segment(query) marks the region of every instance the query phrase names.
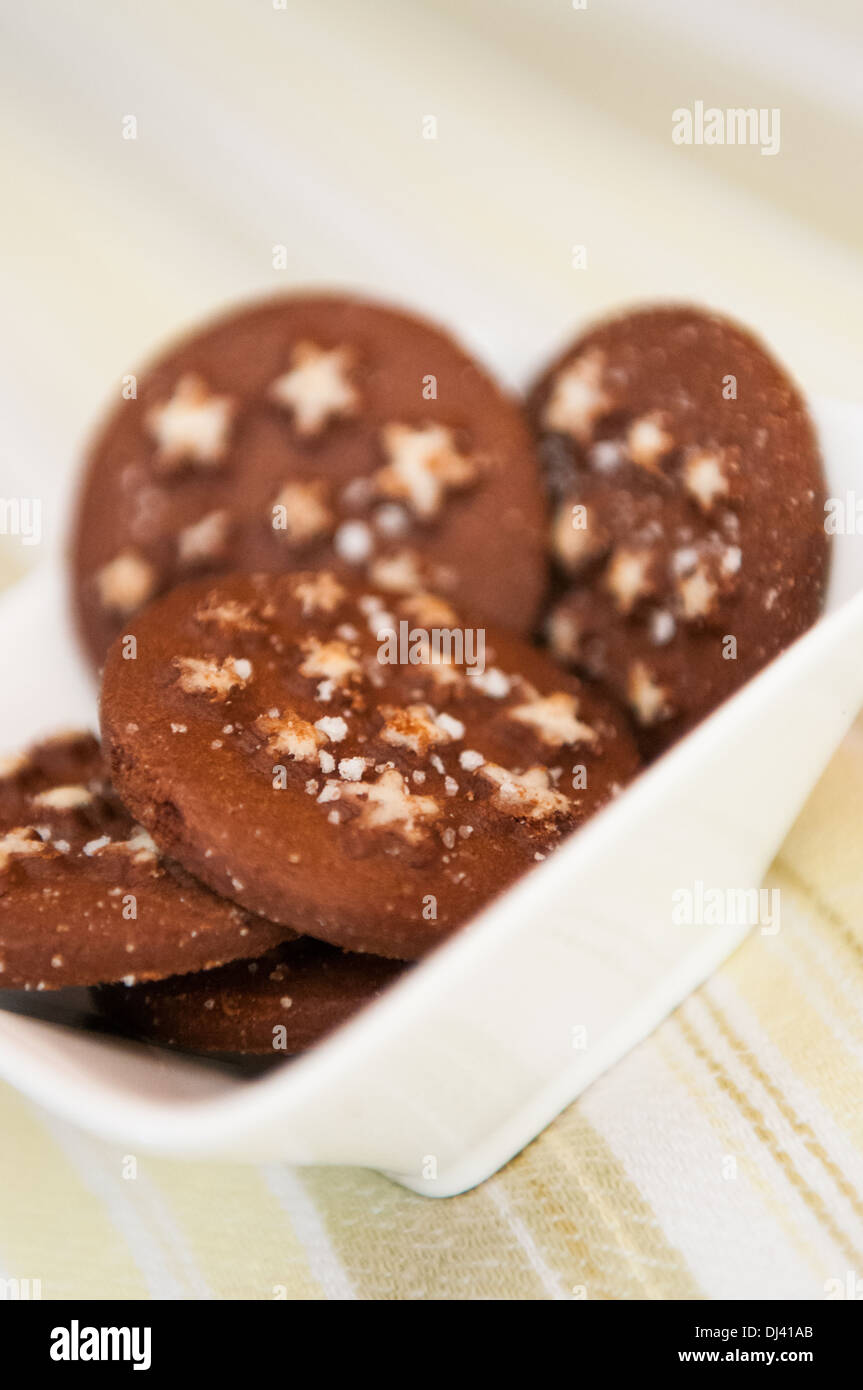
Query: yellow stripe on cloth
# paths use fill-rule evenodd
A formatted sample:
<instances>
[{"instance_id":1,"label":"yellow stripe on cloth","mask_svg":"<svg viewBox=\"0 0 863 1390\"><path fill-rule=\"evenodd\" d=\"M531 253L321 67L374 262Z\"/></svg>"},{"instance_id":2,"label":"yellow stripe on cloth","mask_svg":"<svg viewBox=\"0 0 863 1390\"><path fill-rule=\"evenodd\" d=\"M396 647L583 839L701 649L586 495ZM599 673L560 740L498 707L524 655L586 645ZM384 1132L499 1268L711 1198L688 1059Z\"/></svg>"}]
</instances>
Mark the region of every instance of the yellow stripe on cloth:
<instances>
[{"instance_id":1,"label":"yellow stripe on cloth","mask_svg":"<svg viewBox=\"0 0 863 1390\"><path fill-rule=\"evenodd\" d=\"M331 1242L347 1272L359 1298L379 1300L501 1299L538 1300L550 1297L540 1272L513 1227L485 1187L446 1201L430 1200L407 1192L373 1173L335 1169L308 1169L303 1175L307 1188L321 1210Z\"/></svg>"},{"instance_id":2,"label":"yellow stripe on cloth","mask_svg":"<svg viewBox=\"0 0 863 1390\"><path fill-rule=\"evenodd\" d=\"M836 1245L846 1253L852 1261L857 1257L853 1248L847 1245L842 1230L838 1227L823 1198L812 1182L810 1174L801 1172L802 1145L793 1150L782 1141L759 1105L750 1098L740 1080L732 1075L728 1067L717 1058L713 1049L703 1043L689 1021L681 1015L678 1019L678 1024L691 1049L706 1068L718 1089L734 1106L749 1126L764 1150L766 1159L772 1162L795 1194Z\"/></svg>"},{"instance_id":3,"label":"yellow stripe on cloth","mask_svg":"<svg viewBox=\"0 0 863 1390\"><path fill-rule=\"evenodd\" d=\"M860 973L854 971L847 950L845 936L813 913L807 900L799 896L785 869L781 869L774 878L782 893L782 928L776 937L753 937L747 952L731 962L719 978L734 988L759 1022L765 1037L803 1085L809 1087L837 1124L844 1128L858 1158L863 1151L863 1106L858 1102L863 1091L863 1002Z\"/></svg>"},{"instance_id":4,"label":"yellow stripe on cloth","mask_svg":"<svg viewBox=\"0 0 863 1390\"><path fill-rule=\"evenodd\" d=\"M84 1180L28 1102L7 1085L0 1089L0 1274L5 1278L41 1280L42 1298L106 1298L129 1299L146 1297L152 1289L129 1244L119 1236L108 1207Z\"/></svg>"},{"instance_id":5,"label":"yellow stripe on cloth","mask_svg":"<svg viewBox=\"0 0 863 1390\"><path fill-rule=\"evenodd\" d=\"M604 1140L575 1105L565 1112L540 1139L531 1144L497 1179L509 1193L510 1207L531 1231L548 1264L556 1268L569 1296L596 1299L697 1299L703 1296L684 1259L669 1241L652 1210Z\"/></svg>"},{"instance_id":6,"label":"yellow stripe on cloth","mask_svg":"<svg viewBox=\"0 0 863 1390\"><path fill-rule=\"evenodd\" d=\"M855 1235L847 1228L855 1219L858 1226L863 1230L863 1201L852 1183L845 1175L840 1165L828 1150L824 1127L817 1133L810 1119L804 1117L753 1051L735 1031L725 1014L714 1002L709 992L704 991L702 1001L723 1039L741 1061L756 1087L764 1094L790 1132L795 1150L807 1159L806 1167L813 1173L813 1182L826 1181L850 1210L841 1214L842 1224L831 1215L828 1227L839 1246L863 1269L863 1242L855 1246Z\"/></svg>"},{"instance_id":7,"label":"yellow stripe on cloth","mask_svg":"<svg viewBox=\"0 0 863 1390\"><path fill-rule=\"evenodd\" d=\"M324 1297L324 1290L311 1273L308 1255L289 1219L280 1208L258 1168L232 1164L176 1163L143 1155L140 1160L140 1170L150 1178L163 1195L200 1268L204 1269L213 1297L221 1299L277 1299L290 1287L292 1299L315 1299ZM249 1241L250 1232L255 1233L252 1245Z\"/></svg>"},{"instance_id":8,"label":"yellow stripe on cloth","mask_svg":"<svg viewBox=\"0 0 863 1390\"><path fill-rule=\"evenodd\" d=\"M665 1026L657 1037L657 1046L671 1069L690 1094L715 1135L725 1163L730 1159L734 1161L733 1175L736 1184L742 1179L751 1186L755 1202L760 1205L763 1221L768 1218L781 1232L798 1257L798 1262L811 1270L813 1280L820 1284L828 1276L829 1264L794 1218L777 1187L770 1165L765 1163L762 1148L762 1134L756 1125L746 1134L741 1132L741 1121L746 1121L743 1113L735 1106L729 1114L728 1097L714 1094L712 1074L704 1071L698 1050L690 1046L690 1036L675 1018L674 1029ZM767 1296L768 1290L763 1288L760 1295Z\"/></svg>"},{"instance_id":9,"label":"yellow stripe on cloth","mask_svg":"<svg viewBox=\"0 0 863 1390\"><path fill-rule=\"evenodd\" d=\"M863 723L863 719L854 726L827 768L780 851L778 865L791 871L808 889L821 914L850 929L850 938L858 947L863 946L863 857L861 853L861 827L863 823Z\"/></svg>"}]
</instances>

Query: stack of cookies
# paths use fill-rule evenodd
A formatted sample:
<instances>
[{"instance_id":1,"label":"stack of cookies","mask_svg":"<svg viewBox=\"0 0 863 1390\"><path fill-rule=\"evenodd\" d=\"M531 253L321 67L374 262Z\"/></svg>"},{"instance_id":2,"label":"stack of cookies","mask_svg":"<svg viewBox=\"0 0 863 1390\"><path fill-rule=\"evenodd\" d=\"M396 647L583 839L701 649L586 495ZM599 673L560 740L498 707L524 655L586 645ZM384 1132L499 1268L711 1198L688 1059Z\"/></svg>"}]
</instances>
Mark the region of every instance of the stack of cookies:
<instances>
[{"instance_id":1,"label":"stack of cookies","mask_svg":"<svg viewBox=\"0 0 863 1390\"><path fill-rule=\"evenodd\" d=\"M81 490L71 556L71 587L82 643L101 680L101 747L91 734L63 734L7 762L0 776L0 985L33 990L92 984L99 1008L120 1031L167 1045L214 1053L297 1053L330 1031L476 914L625 787L645 760L664 750L812 623L822 606L827 568L823 478L812 428L797 390L756 341L730 323L690 309L654 309L613 320L581 338L536 383L523 410L445 333L414 317L353 299L317 296L281 299L237 313L193 336L125 386L123 399L94 446Z\"/></svg>"}]
</instances>

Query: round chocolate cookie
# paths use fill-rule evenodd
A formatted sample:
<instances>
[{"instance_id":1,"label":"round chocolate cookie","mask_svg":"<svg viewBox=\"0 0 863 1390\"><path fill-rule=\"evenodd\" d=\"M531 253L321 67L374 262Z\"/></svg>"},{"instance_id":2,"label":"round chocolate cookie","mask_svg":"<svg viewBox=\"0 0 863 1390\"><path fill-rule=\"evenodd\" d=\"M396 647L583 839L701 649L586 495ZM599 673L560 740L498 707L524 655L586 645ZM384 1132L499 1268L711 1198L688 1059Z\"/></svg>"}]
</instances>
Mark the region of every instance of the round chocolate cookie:
<instances>
[{"instance_id":1,"label":"round chocolate cookie","mask_svg":"<svg viewBox=\"0 0 863 1390\"><path fill-rule=\"evenodd\" d=\"M555 656L603 682L632 711L644 754L655 755L688 730L812 624L823 605L829 556L824 526L825 483L812 425L798 389L751 335L724 319L686 307L644 309L601 324L582 337L543 374L529 397L529 414L540 441L554 506L551 537L557 576L546 630Z\"/></svg>"},{"instance_id":2,"label":"round chocolate cookie","mask_svg":"<svg viewBox=\"0 0 863 1390\"><path fill-rule=\"evenodd\" d=\"M456 593L476 611L518 631L530 631L542 599L547 568L544 550L545 504L535 448L519 408L446 333L418 318L367 302L340 297L300 296L267 301L211 324L166 354L137 383L135 397L121 401L92 448L79 504L72 551L73 584L79 629L94 664L101 664L108 646L144 602L204 572L329 567L368 575L374 584L395 593L427 588Z\"/></svg>"},{"instance_id":3,"label":"round chocolate cookie","mask_svg":"<svg viewBox=\"0 0 863 1390\"><path fill-rule=\"evenodd\" d=\"M121 1029L147 1041L204 1052L292 1055L307 1049L371 1001L408 968L401 963L339 949L305 938L285 945L256 960L238 961L210 972L183 975L145 985L106 985L91 992L99 1011Z\"/></svg>"},{"instance_id":4,"label":"round chocolate cookie","mask_svg":"<svg viewBox=\"0 0 863 1390\"><path fill-rule=\"evenodd\" d=\"M325 570L285 575L237 575L194 583L159 600L130 622L130 636L113 644L106 661L100 715L114 785L160 846L208 884L252 909L337 945L405 959L418 957L477 911L614 795L636 770L637 756L623 716L538 651L510 633L466 626L447 601L427 594L390 598Z\"/></svg>"},{"instance_id":5,"label":"round chocolate cookie","mask_svg":"<svg viewBox=\"0 0 863 1390\"><path fill-rule=\"evenodd\" d=\"M109 981L159 978L186 969L202 969L269 948L293 933L240 909L232 902L217 897L176 864L163 860L147 832L133 821L109 785L97 741L86 733L62 734L0 765L0 987L39 990Z\"/></svg>"}]
</instances>

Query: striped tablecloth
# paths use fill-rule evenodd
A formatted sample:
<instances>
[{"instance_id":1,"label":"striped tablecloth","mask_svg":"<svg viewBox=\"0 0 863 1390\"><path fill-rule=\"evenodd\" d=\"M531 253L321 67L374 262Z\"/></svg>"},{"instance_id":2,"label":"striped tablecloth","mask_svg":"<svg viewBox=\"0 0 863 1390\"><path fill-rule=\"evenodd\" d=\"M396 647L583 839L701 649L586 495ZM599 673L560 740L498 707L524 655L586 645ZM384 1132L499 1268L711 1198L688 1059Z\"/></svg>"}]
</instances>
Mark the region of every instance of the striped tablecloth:
<instances>
[{"instance_id":1,"label":"striped tablecloth","mask_svg":"<svg viewBox=\"0 0 863 1390\"><path fill-rule=\"evenodd\" d=\"M859 848L863 809L863 724L857 724L826 773L772 868L769 884L781 890L781 928L776 935L753 935L718 974L495 1178L470 1194L440 1202L412 1195L373 1173L344 1169L294 1170L281 1166L206 1165L139 1158L134 1179L122 1151L92 1139L37 1110L9 1088L0 1088L0 1277L40 1279L43 1298L280 1299L669 1299L846 1297L863 1275L863 875Z\"/></svg>"}]
</instances>

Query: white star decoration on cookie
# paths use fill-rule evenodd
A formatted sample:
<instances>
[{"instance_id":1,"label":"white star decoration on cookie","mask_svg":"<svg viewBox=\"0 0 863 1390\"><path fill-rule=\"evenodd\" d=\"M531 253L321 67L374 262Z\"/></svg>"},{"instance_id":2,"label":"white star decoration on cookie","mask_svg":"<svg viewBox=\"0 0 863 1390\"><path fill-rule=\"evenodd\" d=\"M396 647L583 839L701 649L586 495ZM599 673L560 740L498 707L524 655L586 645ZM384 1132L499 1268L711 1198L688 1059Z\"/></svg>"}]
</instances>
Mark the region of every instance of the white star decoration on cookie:
<instances>
[{"instance_id":1,"label":"white star decoration on cookie","mask_svg":"<svg viewBox=\"0 0 863 1390\"><path fill-rule=\"evenodd\" d=\"M602 354L595 350L586 353L561 370L554 379L552 390L543 413L543 423L550 429L571 435L583 443L589 439L595 420L610 409L612 403L602 386L604 363Z\"/></svg>"},{"instance_id":2,"label":"white star decoration on cookie","mask_svg":"<svg viewBox=\"0 0 863 1390\"><path fill-rule=\"evenodd\" d=\"M220 555L224 549L230 528L231 520L229 512L224 509L217 509L210 512L181 530L177 538L178 557L182 564L191 564L214 559Z\"/></svg>"},{"instance_id":3,"label":"white star decoration on cookie","mask_svg":"<svg viewBox=\"0 0 863 1390\"><path fill-rule=\"evenodd\" d=\"M125 549L95 573L94 580L102 607L123 614L134 612L151 596L156 586L158 577L152 565L133 549Z\"/></svg>"},{"instance_id":4,"label":"white star decoration on cookie","mask_svg":"<svg viewBox=\"0 0 863 1390\"><path fill-rule=\"evenodd\" d=\"M301 576L296 582L293 590L294 596L302 605L302 612L304 617L319 611L331 614L347 596L347 592L330 571L322 571L315 574Z\"/></svg>"},{"instance_id":5,"label":"white star decoration on cookie","mask_svg":"<svg viewBox=\"0 0 863 1390\"><path fill-rule=\"evenodd\" d=\"M517 774L495 763L486 762L478 770L480 775L493 783L495 787L491 800L495 807L505 813L522 819L539 820L570 812L572 807L568 797L553 788L548 770L541 766L532 767L522 774Z\"/></svg>"},{"instance_id":6,"label":"white star decoration on cookie","mask_svg":"<svg viewBox=\"0 0 863 1390\"><path fill-rule=\"evenodd\" d=\"M426 754L431 746L448 743L464 734L464 725L445 715L437 715L429 705L414 703L405 708L383 707L381 711L386 721L381 730L381 739L394 746L406 747L416 754Z\"/></svg>"},{"instance_id":7,"label":"white star decoration on cookie","mask_svg":"<svg viewBox=\"0 0 863 1390\"><path fill-rule=\"evenodd\" d=\"M252 665L247 659L229 656L222 660L215 658L175 657L172 664L179 672L177 682L183 691L190 694L206 694L211 700L222 702L236 687L244 687L252 677Z\"/></svg>"},{"instance_id":8,"label":"white star decoration on cookie","mask_svg":"<svg viewBox=\"0 0 863 1390\"><path fill-rule=\"evenodd\" d=\"M429 519L437 515L447 490L460 489L473 482L477 475L477 466L474 459L459 452L455 445L452 431L444 426L432 425L419 428L393 423L384 427L381 438L389 463L375 474L375 482L380 492L389 497L403 499L420 518Z\"/></svg>"},{"instance_id":9,"label":"white star decoration on cookie","mask_svg":"<svg viewBox=\"0 0 863 1390\"><path fill-rule=\"evenodd\" d=\"M361 672L361 665L345 642L336 638L322 643L318 638L311 636L302 643L302 649L306 654L305 659L299 667L299 674L314 679L329 679L340 685Z\"/></svg>"},{"instance_id":10,"label":"white star decoration on cookie","mask_svg":"<svg viewBox=\"0 0 863 1390\"><path fill-rule=\"evenodd\" d=\"M327 735L293 711L288 709L278 716L262 716L256 720L254 726L256 731L266 738L269 750L276 754L286 754L293 759L301 761L315 758L320 747L327 742Z\"/></svg>"},{"instance_id":11,"label":"white star decoration on cookie","mask_svg":"<svg viewBox=\"0 0 863 1390\"><path fill-rule=\"evenodd\" d=\"M661 476L660 460L674 447L674 439L666 427L662 412L655 411L634 419L627 430L626 443L629 456L634 463L650 472Z\"/></svg>"},{"instance_id":12,"label":"white star decoration on cookie","mask_svg":"<svg viewBox=\"0 0 863 1390\"><path fill-rule=\"evenodd\" d=\"M605 573L605 584L612 594L619 610L625 614L630 613L638 600L651 591L650 571L652 564L652 557L649 551L620 547L614 553Z\"/></svg>"},{"instance_id":13,"label":"white star decoration on cookie","mask_svg":"<svg viewBox=\"0 0 863 1390\"><path fill-rule=\"evenodd\" d=\"M706 573L702 566L698 566L690 575L680 578L677 582L682 604L683 617L688 620L694 620L708 615L713 607L718 591L716 586Z\"/></svg>"},{"instance_id":14,"label":"white star decoration on cookie","mask_svg":"<svg viewBox=\"0 0 863 1390\"><path fill-rule=\"evenodd\" d=\"M648 726L670 716L673 712L669 703L667 690L658 683L653 675L643 662L637 661L631 665L628 675L627 693L630 704L641 724Z\"/></svg>"},{"instance_id":15,"label":"white star decoration on cookie","mask_svg":"<svg viewBox=\"0 0 863 1390\"><path fill-rule=\"evenodd\" d=\"M594 741L596 737L595 731L577 718L578 701L575 696L564 692L558 692L544 697L536 695L528 702L510 709L509 717L536 730L543 742L554 747Z\"/></svg>"},{"instance_id":16,"label":"white star decoration on cookie","mask_svg":"<svg viewBox=\"0 0 863 1390\"><path fill-rule=\"evenodd\" d=\"M364 828L397 828L407 841L414 844L424 837L426 823L440 816L440 807L433 797L414 794L407 789L404 777L393 767L382 772L375 783L354 782L338 785L340 797L360 803L362 809L357 823Z\"/></svg>"},{"instance_id":17,"label":"white star decoration on cookie","mask_svg":"<svg viewBox=\"0 0 863 1390\"><path fill-rule=\"evenodd\" d=\"M683 474L684 482L687 490L704 512L711 512L717 497L727 496L729 491L728 479L724 470L722 457L712 450L695 448L689 452L684 463Z\"/></svg>"},{"instance_id":18,"label":"white star decoration on cookie","mask_svg":"<svg viewBox=\"0 0 863 1390\"><path fill-rule=\"evenodd\" d=\"M278 404L292 412L296 429L301 436L310 437L320 434L333 416L349 416L355 414L359 401L359 394L347 375L354 362L354 353L344 345L328 351L311 342L300 342L294 348L291 355L291 369L273 382L270 388L270 396Z\"/></svg>"},{"instance_id":19,"label":"white star decoration on cookie","mask_svg":"<svg viewBox=\"0 0 863 1390\"><path fill-rule=\"evenodd\" d=\"M158 443L157 461L164 469L171 470L188 461L209 466L218 465L225 455L229 430L236 408L234 401L228 397L211 394L202 378L195 375L186 375L180 379L171 398L165 403L150 410L147 419L148 427Z\"/></svg>"},{"instance_id":20,"label":"white star decoration on cookie","mask_svg":"<svg viewBox=\"0 0 863 1390\"><path fill-rule=\"evenodd\" d=\"M305 545L332 531L335 520L327 501L328 487L325 480L295 481L285 484L273 503L273 529L284 534L288 542L295 545Z\"/></svg>"},{"instance_id":21,"label":"white star decoration on cookie","mask_svg":"<svg viewBox=\"0 0 863 1390\"><path fill-rule=\"evenodd\" d=\"M46 851L47 846L33 827L16 827L7 832L5 836L0 837L0 870L6 869L13 857L40 854Z\"/></svg>"}]
</instances>

